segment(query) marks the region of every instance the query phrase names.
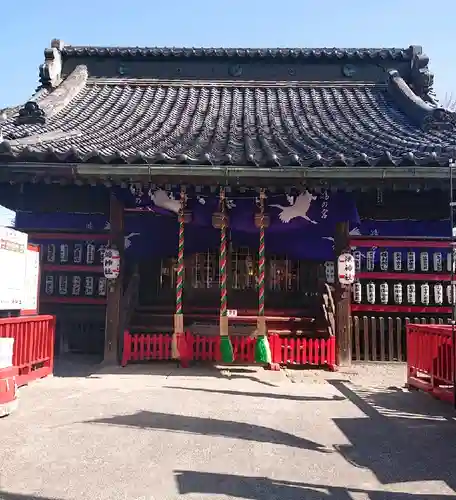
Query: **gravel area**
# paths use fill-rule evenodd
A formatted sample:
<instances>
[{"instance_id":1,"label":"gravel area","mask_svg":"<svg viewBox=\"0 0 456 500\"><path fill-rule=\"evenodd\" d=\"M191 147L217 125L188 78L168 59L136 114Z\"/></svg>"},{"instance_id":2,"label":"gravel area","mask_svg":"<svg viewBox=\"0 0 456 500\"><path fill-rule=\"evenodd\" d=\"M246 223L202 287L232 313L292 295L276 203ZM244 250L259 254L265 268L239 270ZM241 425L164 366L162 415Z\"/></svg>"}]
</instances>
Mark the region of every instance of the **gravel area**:
<instances>
[{"instance_id":1,"label":"gravel area","mask_svg":"<svg viewBox=\"0 0 456 500\"><path fill-rule=\"evenodd\" d=\"M20 408L13 414L0 420L0 500L166 500L170 499L209 500L235 499L276 500L350 499L431 500L456 498L456 429L452 408L425 395L403 390L406 369L401 365L360 365L335 373L314 370L270 372L250 367L195 367L180 370L174 364L130 366L126 368L100 369L90 364L65 362L57 365L57 376L42 380L20 390Z\"/></svg>"}]
</instances>

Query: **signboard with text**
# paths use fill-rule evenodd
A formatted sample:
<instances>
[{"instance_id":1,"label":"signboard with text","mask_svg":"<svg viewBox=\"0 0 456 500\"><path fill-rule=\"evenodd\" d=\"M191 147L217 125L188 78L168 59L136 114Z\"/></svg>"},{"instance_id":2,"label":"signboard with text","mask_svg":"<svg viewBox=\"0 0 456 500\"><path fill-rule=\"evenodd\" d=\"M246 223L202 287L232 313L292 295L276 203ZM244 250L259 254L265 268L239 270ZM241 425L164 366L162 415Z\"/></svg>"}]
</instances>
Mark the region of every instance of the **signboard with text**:
<instances>
[{"instance_id":1,"label":"signboard with text","mask_svg":"<svg viewBox=\"0 0 456 500\"><path fill-rule=\"evenodd\" d=\"M40 251L38 245L29 244L27 250L26 264L25 281L23 300L22 304L21 315L35 315L39 313L40 264Z\"/></svg>"},{"instance_id":2,"label":"signboard with text","mask_svg":"<svg viewBox=\"0 0 456 500\"><path fill-rule=\"evenodd\" d=\"M22 305L24 293L27 259L27 248L28 238L27 234L5 227L0 227L0 310L18 310L22 309Z\"/></svg>"}]
</instances>

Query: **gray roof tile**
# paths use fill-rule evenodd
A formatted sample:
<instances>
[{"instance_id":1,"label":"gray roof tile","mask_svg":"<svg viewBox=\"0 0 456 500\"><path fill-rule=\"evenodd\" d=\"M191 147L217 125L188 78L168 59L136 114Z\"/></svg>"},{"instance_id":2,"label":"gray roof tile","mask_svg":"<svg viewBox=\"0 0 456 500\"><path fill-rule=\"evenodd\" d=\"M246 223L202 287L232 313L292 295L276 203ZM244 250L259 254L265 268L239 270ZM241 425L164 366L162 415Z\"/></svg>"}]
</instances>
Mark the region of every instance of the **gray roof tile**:
<instances>
[{"instance_id":1,"label":"gray roof tile","mask_svg":"<svg viewBox=\"0 0 456 500\"><path fill-rule=\"evenodd\" d=\"M261 166L326 165L415 165L444 164L456 153L455 115L426 102L416 96L396 71L390 70L385 84L357 82L293 82L165 80L90 77L85 66L80 65L65 79L49 92L40 93L32 100L37 104L23 108L19 118L17 107L10 111L2 128L4 141L0 143L0 160L12 161L19 160L57 162L125 163L166 163L255 165ZM412 57L414 49L150 49L74 47L68 46L60 49L63 56L92 55L125 55L126 51L135 51L146 56L225 55L248 56L255 50L255 54L264 57L281 56L317 57L320 53L327 57L385 57L390 59Z\"/></svg>"}]
</instances>

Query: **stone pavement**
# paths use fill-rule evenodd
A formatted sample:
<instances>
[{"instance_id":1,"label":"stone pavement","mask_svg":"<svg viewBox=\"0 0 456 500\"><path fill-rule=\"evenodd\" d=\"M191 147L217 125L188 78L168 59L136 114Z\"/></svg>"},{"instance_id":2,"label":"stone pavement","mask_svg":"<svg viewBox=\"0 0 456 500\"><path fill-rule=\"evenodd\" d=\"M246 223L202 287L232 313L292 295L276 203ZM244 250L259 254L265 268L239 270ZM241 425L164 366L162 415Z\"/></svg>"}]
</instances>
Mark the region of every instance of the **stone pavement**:
<instances>
[{"instance_id":1,"label":"stone pavement","mask_svg":"<svg viewBox=\"0 0 456 500\"><path fill-rule=\"evenodd\" d=\"M333 374L315 371L294 371L270 372L249 367L177 369L174 364L96 370L90 364L58 366L59 375L22 388L19 411L0 421L0 499L5 500L170 500L174 499L331 500L431 500L456 498L456 430L453 409L420 393L403 391L404 367L388 365L358 366L352 370Z\"/></svg>"}]
</instances>

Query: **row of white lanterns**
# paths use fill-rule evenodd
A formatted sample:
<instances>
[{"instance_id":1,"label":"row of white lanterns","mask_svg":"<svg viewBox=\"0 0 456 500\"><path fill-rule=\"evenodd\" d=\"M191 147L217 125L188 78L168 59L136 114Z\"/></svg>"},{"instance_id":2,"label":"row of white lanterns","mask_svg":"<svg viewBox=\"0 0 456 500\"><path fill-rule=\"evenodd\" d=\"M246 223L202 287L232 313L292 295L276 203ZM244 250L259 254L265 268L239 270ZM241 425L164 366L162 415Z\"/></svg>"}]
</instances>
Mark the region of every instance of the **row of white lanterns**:
<instances>
[{"instance_id":1,"label":"row of white lanterns","mask_svg":"<svg viewBox=\"0 0 456 500\"><path fill-rule=\"evenodd\" d=\"M397 272L405 270L412 272L417 271L417 252L411 251L407 252L406 257L405 268L403 261L403 256L401 252L397 251L392 253L393 270ZM447 253L444 258L443 252L434 252L432 255L432 271L437 272L443 272L444 268L444 260L446 260L446 271L451 272L452 266L452 253ZM419 270L423 272L427 272L431 271L430 267L431 261L430 252L424 251L419 252ZM388 271L390 264L390 252L383 250L379 252L379 266L381 271ZM377 252L374 250L370 250L365 253L366 271L375 271L375 256ZM360 271L362 267L362 260L364 256L361 251L357 250L353 252L356 271Z\"/></svg>"},{"instance_id":2,"label":"row of white lanterns","mask_svg":"<svg viewBox=\"0 0 456 500\"><path fill-rule=\"evenodd\" d=\"M393 299L395 304L402 304L404 301L404 291L406 298L405 302L409 304L417 304L417 287L415 283L409 283L405 285L396 282L393 286ZM453 304L456 293L456 285L447 285L444 290L444 285L438 283L432 285L433 299L433 303L440 305L444 304L444 299L449 304ZM424 283L419 286L419 295L420 303L424 305L429 305L431 298L431 287L428 283ZM379 285L379 297L380 303L385 305L389 303L390 289L388 283L384 282ZM366 299L369 304L376 304L376 287L375 283L371 282L366 284ZM361 283L358 281L352 285L353 301L361 304L363 292Z\"/></svg>"},{"instance_id":3,"label":"row of white lanterns","mask_svg":"<svg viewBox=\"0 0 456 500\"><path fill-rule=\"evenodd\" d=\"M45 279L45 294L50 296L54 294L56 290L56 283L58 295L65 296L69 295L69 285L71 281L71 295L74 296L80 296L82 286L84 289L84 296L93 296L95 289L95 278L92 276L87 276L83 278L80 276L72 276L70 281L69 276L63 275L59 275L58 278L56 276L48 274ZM96 295L102 297L106 296L107 284L107 279L103 277L98 278L96 287L97 291Z\"/></svg>"},{"instance_id":4,"label":"row of white lanterns","mask_svg":"<svg viewBox=\"0 0 456 500\"><path fill-rule=\"evenodd\" d=\"M81 264L83 260L84 249L85 251L85 261L87 264L91 264L95 263L96 247L94 243L89 242L85 244L81 243L75 243L73 246L73 264ZM59 256L59 263L67 263L69 260L69 244L58 244ZM46 259L47 263L55 263L57 255L57 246L54 244L47 244Z\"/></svg>"}]
</instances>

